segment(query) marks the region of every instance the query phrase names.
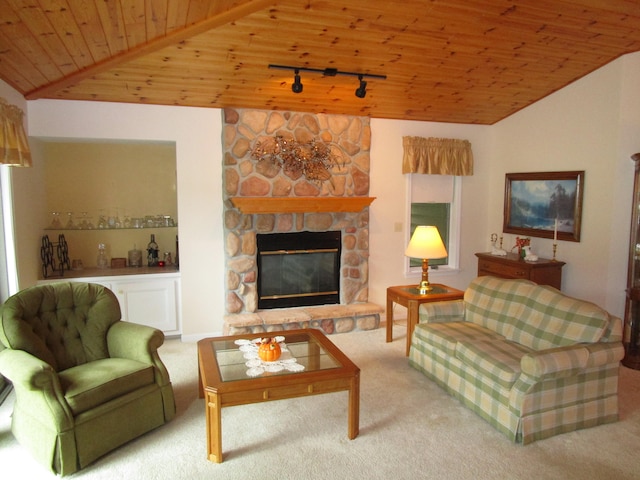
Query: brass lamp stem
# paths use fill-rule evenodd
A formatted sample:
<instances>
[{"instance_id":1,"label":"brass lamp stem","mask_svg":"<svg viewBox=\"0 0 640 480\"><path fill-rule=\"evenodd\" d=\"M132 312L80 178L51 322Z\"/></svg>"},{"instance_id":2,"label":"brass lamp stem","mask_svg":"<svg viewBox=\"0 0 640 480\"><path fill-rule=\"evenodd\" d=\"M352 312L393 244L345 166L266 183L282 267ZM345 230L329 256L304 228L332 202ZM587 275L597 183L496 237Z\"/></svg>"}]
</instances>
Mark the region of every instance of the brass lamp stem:
<instances>
[{"instance_id":1,"label":"brass lamp stem","mask_svg":"<svg viewBox=\"0 0 640 480\"><path fill-rule=\"evenodd\" d=\"M425 257L422 261L422 275L421 282L419 286L419 290L420 294L425 294L433 290L433 287L429 283L428 275L429 261Z\"/></svg>"}]
</instances>

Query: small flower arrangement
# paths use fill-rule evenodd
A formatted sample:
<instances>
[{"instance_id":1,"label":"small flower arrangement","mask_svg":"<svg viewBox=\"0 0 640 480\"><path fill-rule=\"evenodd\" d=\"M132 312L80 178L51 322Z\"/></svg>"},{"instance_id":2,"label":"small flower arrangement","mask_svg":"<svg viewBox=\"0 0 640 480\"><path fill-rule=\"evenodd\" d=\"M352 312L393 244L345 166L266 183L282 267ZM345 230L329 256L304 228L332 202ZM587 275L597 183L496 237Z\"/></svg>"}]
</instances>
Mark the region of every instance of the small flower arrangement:
<instances>
[{"instance_id":1,"label":"small flower arrangement","mask_svg":"<svg viewBox=\"0 0 640 480\"><path fill-rule=\"evenodd\" d=\"M530 239L529 237L519 238L521 237L516 237L516 243L513 248L512 246L512 250L516 248L518 249L518 254L520 258L524 258L525 252L524 247L530 246Z\"/></svg>"}]
</instances>

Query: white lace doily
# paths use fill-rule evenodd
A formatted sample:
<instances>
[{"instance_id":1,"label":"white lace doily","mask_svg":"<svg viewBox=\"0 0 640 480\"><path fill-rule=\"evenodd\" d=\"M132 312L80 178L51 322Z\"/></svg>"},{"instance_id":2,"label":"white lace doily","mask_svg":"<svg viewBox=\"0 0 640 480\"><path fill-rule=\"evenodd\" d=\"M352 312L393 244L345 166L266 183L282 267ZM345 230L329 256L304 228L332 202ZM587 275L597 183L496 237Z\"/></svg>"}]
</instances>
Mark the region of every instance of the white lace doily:
<instances>
[{"instance_id":1,"label":"white lace doily","mask_svg":"<svg viewBox=\"0 0 640 480\"><path fill-rule=\"evenodd\" d=\"M239 349L244 353L243 357L247 360L245 364L248 368L246 374L251 377L255 377L264 374L265 372L274 373L286 370L292 372L298 372L303 371L305 367L297 362L286 347L284 336L276 336L275 339L280 346L282 353L279 359L275 361L267 362L259 358L258 353L260 338L251 340L243 339L236 340L235 344L239 345Z\"/></svg>"}]
</instances>

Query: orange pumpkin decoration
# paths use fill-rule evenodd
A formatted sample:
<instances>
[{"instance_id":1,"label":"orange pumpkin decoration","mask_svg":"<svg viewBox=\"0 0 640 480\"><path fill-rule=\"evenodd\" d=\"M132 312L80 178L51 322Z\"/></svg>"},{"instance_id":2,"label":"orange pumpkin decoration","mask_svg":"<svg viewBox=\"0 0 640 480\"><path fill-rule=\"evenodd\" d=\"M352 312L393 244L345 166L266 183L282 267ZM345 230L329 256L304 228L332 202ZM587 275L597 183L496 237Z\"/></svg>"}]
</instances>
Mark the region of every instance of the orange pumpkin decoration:
<instances>
[{"instance_id":1,"label":"orange pumpkin decoration","mask_svg":"<svg viewBox=\"0 0 640 480\"><path fill-rule=\"evenodd\" d=\"M278 342L273 338L262 338L258 350L258 355L260 359L264 361L269 362L275 361L279 359L281 355L281 348Z\"/></svg>"}]
</instances>

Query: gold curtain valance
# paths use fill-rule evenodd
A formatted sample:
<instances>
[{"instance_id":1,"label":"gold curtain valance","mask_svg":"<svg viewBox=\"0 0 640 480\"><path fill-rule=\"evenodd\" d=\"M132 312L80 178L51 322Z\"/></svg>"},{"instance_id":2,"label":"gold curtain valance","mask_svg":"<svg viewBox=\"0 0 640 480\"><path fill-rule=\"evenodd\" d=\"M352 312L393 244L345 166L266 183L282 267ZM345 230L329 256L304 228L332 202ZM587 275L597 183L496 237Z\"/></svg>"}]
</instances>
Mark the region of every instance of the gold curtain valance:
<instances>
[{"instance_id":1,"label":"gold curtain valance","mask_svg":"<svg viewBox=\"0 0 640 480\"><path fill-rule=\"evenodd\" d=\"M404 153L402 173L412 173L461 176L466 175L473 175L473 156L470 142L466 140L435 138L429 138L405 136L403 140Z\"/></svg>"},{"instance_id":2,"label":"gold curtain valance","mask_svg":"<svg viewBox=\"0 0 640 480\"><path fill-rule=\"evenodd\" d=\"M0 97L0 164L15 166L31 167L31 155L23 123L23 111L15 105L8 104L5 99Z\"/></svg>"}]
</instances>

